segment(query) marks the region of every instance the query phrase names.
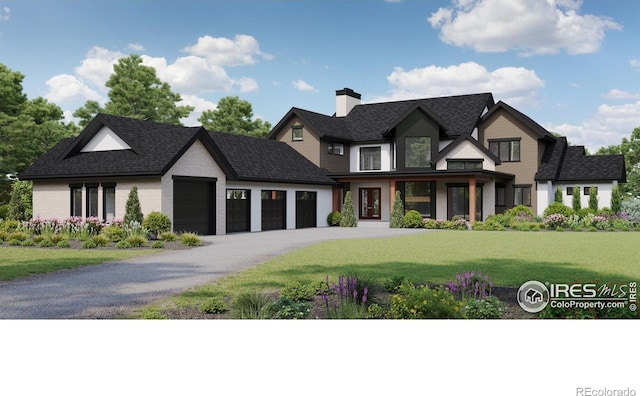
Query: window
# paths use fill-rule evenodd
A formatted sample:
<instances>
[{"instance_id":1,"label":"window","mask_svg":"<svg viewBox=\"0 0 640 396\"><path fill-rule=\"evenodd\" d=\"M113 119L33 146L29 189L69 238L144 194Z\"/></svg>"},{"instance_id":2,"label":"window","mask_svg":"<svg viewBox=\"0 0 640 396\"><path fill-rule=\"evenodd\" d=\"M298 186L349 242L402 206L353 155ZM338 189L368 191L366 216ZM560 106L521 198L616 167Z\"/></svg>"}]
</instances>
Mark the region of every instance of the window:
<instances>
[{"instance_id":1,"label":"window","mask_svg":"<svg viewBox=\"0 0 640 396\"><path fill-rule=\"evenodd\" d=\"M103 220L106 222L112 222L115 218L115 185L111 184L112 185L107 185L103 184Z\"/></svg>"},{"instance_id":2,"label":"window","mask_svg":"<svg viewBox=\"0 0 640 396\"><path fill-rule=\"evenodd\" d=\"M502 207L506 206L506 189L504 185L500 184L496 184L496 206L500 206Z\"/></svg>"},{"instance_id":3,"label":"window","mask_svg":"<svg viewBox=\"0 0 640 396\"><path fill-rule=\"evenodd\" d=\"M483 169L482 164L482 160L447 160L447 170L479 170Z\"/></svg>"},{"instance_id":4,"label":"window","mask_svg":"<svg viewBox=\"0 0 640 396\"><path fill-rule=\"evenodd\" d=\"M530 185L526 186L514 186L514 205L522 205L531 206L531 186Z\"/></svg>"},{"instance_id":5,"label":"window","mask_svg":"<svg viewBox=\"0 0 640 396\"><path fill-rule=\"evenodd\" d=\"M303 139L303 127L301 126L293 126L292 129L292 141L302 141Z\"/></svg>"},{"instance_id":6,"label":"window","mask_svg":"<svg viewBox=\"0 0 640 396\"><path fill-rule=\"evenodd\" d=\"M520 139L512 139L508 140L489 140L489 148L492 153L498 157L501 161L508 162L515 162L520 161Z\"/></svg>"},{"instance_id":7,"label":"window","mask_svg":"<svg viewBox=\"0 0 640 396\"><path fill-rule=\"evenodd\" d=\"M596 187L584 187L584 193L582 193L586 196L591 194L590 193L591 188L593 188L595 190L594 192L597 196L598 192L598 188Z\"/></svg>"},{"instance_id":8,"label":"window","mask_svg":"<svg viewBox=\"0 0 640 396\"><path fill-rule=\"evenodd\" d=\"M83 205L82 198L82 184L78 185L70 185L71 195L71 210L70 215L73 217L82 217L82 209Z\"/></svg>"},{"instance_id":9,"label":"window","mask_svg":"<svg viewBox=\"0 0 640 396\"><path fill-rule=\"evenodd\" d=\"M566 195L570 196L573 195L573 187L566 187Z\"/></svg>"},{"instance_id":10,"label":"window","mask_svg":"<svg viewBox=\"0 0 640 396\"><path fill-rule=\"evenodd\" d=\"M451 185L447 184L447 215L449 220L451 220L455 217L461 217L468 220L469 218L469 202L470 194L468 185ZM475 199L476 209L475 217L477 221L482 221L482 207L483 203L482 196L482 185L476 185L476 195Z\"/></svg>"},{"instance_id":11,"label":"window","mask_svg":"<svg viewBox=\"0 0 640 396\"><path fill-rule=\"evenodd\" d=\"M403 192L405 212L412 210L416 210L424 217L432 217L432 193L435 191L431 182L405 182L404 187L401 191Z\"/></svg>"},{"instance_id":12,"label":"window","mask_svg":"<svg viewBox=\"0 0 640 396\"><path fill-rule=\"evenodd\" d=\"M86 184L86 217L98 217L98 184L92 184L92 185Z\"/></svg>"},{"instance_id":13,"label":"window","mask_svg":"<svg viewBox=\"0 0 640 396\"><path fill-rule=\"evenodd\" d=\"M360 171L369 170L381 170L381 147L364 147L360 149Z\"/></svg>"},{"instance_id":14,"label":"window","mask_svg":"<svg viewBox=\"0 0 640 396\"><path fill-rule=\"evenodd\" d=\"M431 137L405 137L404 144L405 142L405 167L410 168L422 168L431 166Z\"/></svg>"},{"instance_id":15,"label":"window","mask_svg":"<svg viewBox=\"0 0 640 396\"><path fill-rule=\"evenodd\" d=\"M341 143L329 143L328 146L328 154L332 155L336 155L343 156L344 154L344 145Z\"/></svg>"}]
</instances>

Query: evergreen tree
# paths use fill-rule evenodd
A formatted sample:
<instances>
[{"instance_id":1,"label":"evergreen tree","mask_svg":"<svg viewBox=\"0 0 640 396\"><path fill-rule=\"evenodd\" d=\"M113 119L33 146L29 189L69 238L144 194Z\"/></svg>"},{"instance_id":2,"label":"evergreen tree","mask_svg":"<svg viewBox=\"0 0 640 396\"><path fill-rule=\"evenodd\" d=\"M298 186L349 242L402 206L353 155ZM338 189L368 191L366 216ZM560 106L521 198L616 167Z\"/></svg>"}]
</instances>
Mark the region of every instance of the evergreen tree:
<instances>
[{"instance_id":1,"label":"evergreen tree","mask_svg":"<svg viewBox=\"0 0 640 396\"><path fill-rule=\"evenodd\" d=\"M402 200L400 191L396 191L390 220L389 227L392 228L402 228L403 226L404 208Z\"/></svg>"},{"instance_id":2,"label":"evergreen tree","mask_svg":"<svg viewBox=\"0 0 640 396\"><path fill-rule=\"evenodd\" d=\"M341 213L342 215L340 223L340 227L357 227L357 221L355 215L354 208L351 196L351 192L347 191L344 201Z\"/></svg>"},{"instance_id":3,"label":"evergreen tree","mask_svg":"<svg viewBox=\"0 0 640 396\"><path fill-rule=\"evenodd\" d=\"M580 188L579 186L574 186L573 189L572 205L573 209L576 213L581 209L581 205Z\"/></svg>"},{"instance_id":4,"label":"evergreen tree","mask_svg":"<svg viewBox=\"0 0 640 396\"><path fill-rule=\"evenodd\" d=\"M592 186L591 186L589 190L589 208L592 212L596 213L598 210L598 202L597 191L596 187Z\"/></svg>"},{"instance_id":5,"label":"evergreen tree","mask_svg":"<svg viewBox=\"0 0 640 396\"><path fill-rule=\"evenodd\" d=\"M618 213L621 212L621 197L620 190L618 186L614 186L612 190L611 195L611 209L614 213Z\"/></svg>"},{"instance_id":6,"label":"evergreen tree","mask_svg":"<svg viewBox=\"0 0 640 396\"><path fill-rule=\"evenodd\" d=\"M141 224L143 220L143 213L142 213L136 185L131 188L126 204L126 210L124 218L124 224L126 225L132 222L136 222Z\"/></svg>"},{"instance_id":7,"label":"evergreen tree","mask_svg":"<svg viewBox=\"0 0 640 396\"><path fill-rule=\"evenodd\" d=\"M229 96L219 99L216 110L205 110L199 119L203 127L208 130L235 134L258 137L264 137L270 132L271 124L260 119L253 120L253 113L252 106L248 101L239 99L237 96Z\"/></svg>"},{"instance_id":8,"label":"evergreen tree","mask_svg":"<svg viewBox=\"0 0 640 396\"><path fill-rule=\"evenodd\" d=\"M11 193L8 214L8 218L14 220L27 221L31 219L33 214L32 205L32 183L28 181L14 181L11 186Z\"/></svg>"},{"instance_id":9,"label":"evergreen tree","mask_svg":"<svg viewBox=\"0 0 640 396\"><path fill-rule=\"evenodd\" d=\"M560 187L559 186L556 190L554 200L556 202L562 203L563 201L563 196L562 191Z\"/></svg>"}]
</instances>

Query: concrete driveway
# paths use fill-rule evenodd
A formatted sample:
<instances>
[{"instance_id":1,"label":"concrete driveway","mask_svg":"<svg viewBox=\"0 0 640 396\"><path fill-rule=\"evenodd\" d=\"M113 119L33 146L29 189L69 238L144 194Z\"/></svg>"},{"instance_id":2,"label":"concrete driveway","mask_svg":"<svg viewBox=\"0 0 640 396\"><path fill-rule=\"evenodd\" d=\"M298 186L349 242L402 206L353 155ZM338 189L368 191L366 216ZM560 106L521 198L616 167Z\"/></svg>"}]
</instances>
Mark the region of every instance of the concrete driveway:
<instances>
[{"instance_id":1,"label":"concrete driveway","mask_svg":"<svg viewBox=\"0 0 640 396\"><path fill-rule=\"evenodd\" d=\"M215 280L234 272L256 265L281 254L316 242L338 239L371 238L398 236L427 231L411 229L393 229L377 227L340 228L332 227L212 236L202 237L212 245L186 250L170 251L124 261L86 267L7 282L0 282L0 319L37 319L110 318L160 299Z\"/></svg>"}]
</instances>

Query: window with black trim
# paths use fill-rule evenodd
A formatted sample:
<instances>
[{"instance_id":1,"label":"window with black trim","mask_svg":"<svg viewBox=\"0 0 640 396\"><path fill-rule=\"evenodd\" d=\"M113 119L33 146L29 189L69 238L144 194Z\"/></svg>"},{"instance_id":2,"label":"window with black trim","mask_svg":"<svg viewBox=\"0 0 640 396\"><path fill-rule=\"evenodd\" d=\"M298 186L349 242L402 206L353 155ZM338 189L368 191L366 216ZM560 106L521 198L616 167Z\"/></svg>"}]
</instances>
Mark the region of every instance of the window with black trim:
<instances>
[{"instance_id":1,"label":"window with black trim","mask_svg":"<svg viewBox=\"0 0 640 396\"><path fill-rule=\"evenodd\" d=\"M505 185L501 184L496 184L496 190L495 188L496 197L496 201L495 205L498 206L502 207L506 206L506 189Z\"/></svg>"},{"instance_id":2,"label":"window with black trim","mask_svg":"<svg viewBox=\"0 0 640 396\"><path fill-rule=\"evenodd\" d=\"M336 155L343 156L344 154L344 145L341 143L329 143L328 146L328 154L332 155Z\"/></svg>"},{"instance_id":3,"label":"window with black trim","mask_svg":"<svg viewBox=\"0 0 640 396\"><path fill-rule=\"evenodd\" d=\"M484 161L480 160L447 160L447 170L479 170L483 169L482 162Z\"/></svg>"},{"instance_id":4,"label":"window with black trim","mask_svg":"<svg viewBox=\"0 0 640 396\"><path fill-rule=\"evenodd\" d=\"M590 192L591 188L593 188L595 191L596 196L598 193L598 187L588 187L584 187L584 192L582 193L586 196L590 195Z\"/></svg>"},{"instance_id":5,"label":"window with black trim","mask_svg":"<svg viewBox=\"0 0 640 396\"><path fill-rule=\"evenodd\" d=\"M405 168L423 168L431 166L431 137L405 137L404 141L405 149Z\"/></svg>"},{"instance_id":6,"label":"window with black trim","mask_svg":"<svg viewBox=\"0 0 640 396\"><path fill-rule=\"evenodd\" d=\"M381 147L361 147L360 150L360 171L371 170L381 170Z\"/></svg>"},{"instance_id":7,"label":"window with black trim","mask_svg":"<svg viewBox=\"0 0 640 396\"><path fill-rule=\"evenodd\" d=\"M520 139L506 139L502 140L489 140L489 150L495 155L503 162L516 162L520 161Z\"/></svg>"},{"instance_id":8,"label":"window with black trim","mask_svg":"<svg viewBox=\"0 0 640 396\"><path fill-rule=\"evenodd\" d=\"M72 185L74 184L70 185L71 201L70 216L75 217L82 217L82 210L83 206L82 197L82 184Z\"/></svg>"},{"instance_id":9,"label":"window with black trim","mask_svg":"<svg viewBox=\"0 0 640 396\"><path fill-rule=\"evenodd\" d=\"M88 184L84 187L86 187L86 217L98 217L98 184Z\"/></svg>"},{"instance_id":10,"label":"window with black trim","mask_svg":"<svg viewBox=\"0 0 640 396\"><path fill-rule=\"evenodd\" d=\"M514 186L514 206L521 205L531 206L531 185L525 186Z\"/></svg>"},{"instance_id":11,"label":"window with black trim","mask_svg":"<svg viewBox=\"0 0 640 396\"><path fill-rule=\"evenodd\" d=\"M573 194L573 187L566 187L566 195L568 196L572 196Z\"/></svg>"},{"instance_id":12,"label":"window with black trim","mask_svg":"<svg viewBox=\"0 0 640 396\"><path fill-rule=\"evenodd\" d=\"M301 126L293 126L292 129L292 141L302 141L303 139L303 127Z\"/></svg>"},{"instance_id":13,"label":"window with black trim","mask_svg":"<svg viewBox=\"0 0 640 396\"><path fill-rule=\"evenodd\" d=\"M103 220L108 223L112 222L115 218L115 184L102 184L103 192Z\"/></svg>"}]
</instances>

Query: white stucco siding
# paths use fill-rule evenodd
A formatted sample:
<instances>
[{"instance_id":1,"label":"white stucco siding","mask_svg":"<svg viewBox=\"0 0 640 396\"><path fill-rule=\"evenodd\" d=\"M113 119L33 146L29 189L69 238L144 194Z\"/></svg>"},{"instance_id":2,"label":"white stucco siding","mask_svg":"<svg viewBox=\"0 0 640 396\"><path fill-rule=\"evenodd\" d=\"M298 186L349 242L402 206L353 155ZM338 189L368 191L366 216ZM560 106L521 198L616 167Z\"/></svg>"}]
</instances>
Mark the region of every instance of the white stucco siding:
<instances>
[{"instance_id":1,"label":"white stucco siding","mask_svg":"<svg viewBox=\"0 0 640 396\"><path fill-rule=\"evenodd\" d=\"M216 195L215 199L216 219L216 234L219 235L225 234L226 224L226 198L225 194L226 184L226 176L220 167L211 156L201 141L197 140L192 145L161 179L162 188L161 205L157 210L161 210L165 214L170 217L172 224L174 219L173 212L173 176L216 178L217 180L215 187Z\"/></svg>"},{"instance_id":2,"label":"white stucco siding","mask_svg":"<svg viewBox=\"0 0 640 396\"><path fill-rule=\"evenodd\" d=\"M567 195L567 188L572 188L576 186L580 188L580 192L581 208L589 208L589 195L584 195L584 188L593 186L597 188L598 206L599 209L606 207L610 209L611 203L611 195L613 187L617 185L617 182L575 182L557 183L537 182L538 192L538 196L539 202L537 214L542 217L545 209L554 201L556 189L561 188L563 199L563 204L569 207L573 206L573 195Z\"/></svg>"},{"instance_id":3,"label":"white stucco siding","mask_svg":"<svg viewBox=\"0 0 640 396\"><path fill-rule=\"evenodd\" d=\"M495 162L487 155L469 141L463 141L455 147L447 154L445 158L441 158L436 164L436 170L447 170L447 159L452 160L450 159L479 160L483 160L483 170L495 171Z\"/></svg>"},{"instance_id":4,"label":"white stucco siding","mask_svg":"<svg viewBox=\"0 0 640 396\"><path fill-rule=\"evenodd\" d=\"M352 145L350 148L350 172L379 172L384 171L389 172L392 168L392 158L391 143L377 143L379 144L374 144ZM360 148L367 148L370 147L381 147L381 170L361 171L360 168Z\"/></svg>"},{"instance_id":5,"label":"white stucco siding","mask_svg":"<svg viewBox=\"0 0 640 396\"><path fill-rule=\"evenodd\" d=\"M49 182L33 182L33 218L52 218L63 219L70 216L71 198L69 183ZM84 201L84 190L83 192L83 203Z\"/></svg>"},{"instance_id":6,"label":"white stucco siding","mask_svg":"<svg viewBox=\"0 0 640 396\"><path fill-rule=\"evenodd\" d=\"M482 206L483 221L489 216L495 214L495 181L492 180L483 184L482 191ZM476 221L480 221L480 219L476 219Z\"/></svg>"},{"instance_id":7,"label":"white stucco siding","mask_svg":"<svg viewBox=\"0 0 640 396\"><path fill-rule=\"evenodd\" d=\"M241 189L250 191L251 207L251 219L250 228L251 232L257 232L261 231L262 225L262 209L261 194L263 190L286 191L286 229L296 229L296 192L300 191L317 192L317 206L316 211L317 227L328 227L327 216L332 210L332 186L326 186L297 184L277 183L243 182L231 181L226 184L226 189ZM226 200L224 203L226 209Z\"/></svg>"},{"instance_id":8,"label":"white stucco siding","mask_svg":"<svg viewBox=\"0 0 640 396\"><path fill-rule=\"evenodd\" d=\"M436 181L436 214L435 218L439 220L446 220L448 215L447 206L447 189L446 182L442 181Z\"/></svg>"}]
</instances>

